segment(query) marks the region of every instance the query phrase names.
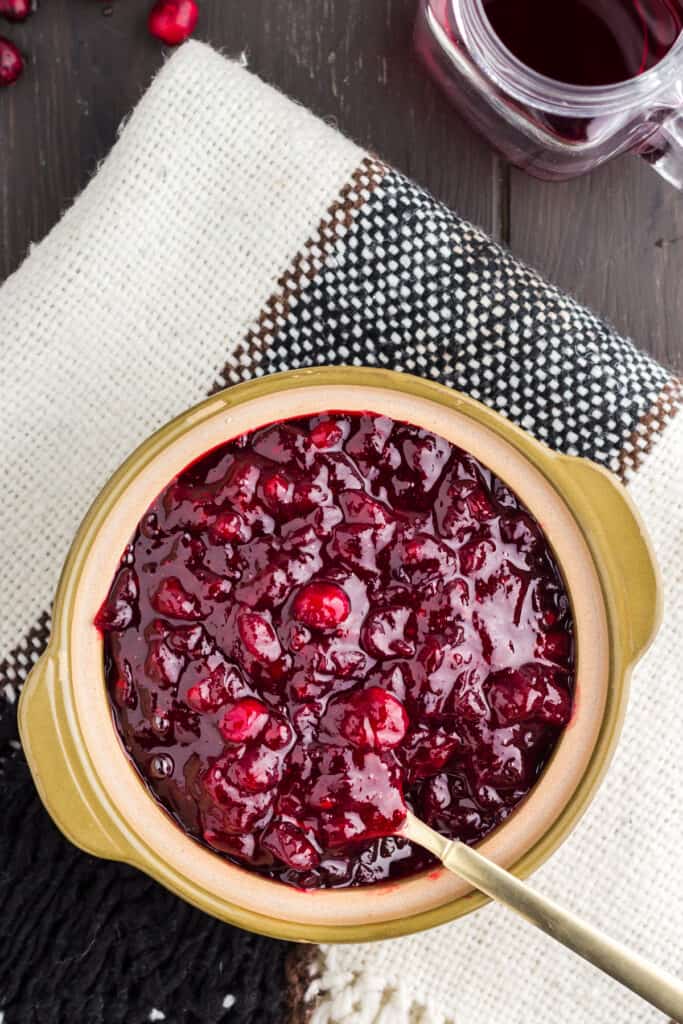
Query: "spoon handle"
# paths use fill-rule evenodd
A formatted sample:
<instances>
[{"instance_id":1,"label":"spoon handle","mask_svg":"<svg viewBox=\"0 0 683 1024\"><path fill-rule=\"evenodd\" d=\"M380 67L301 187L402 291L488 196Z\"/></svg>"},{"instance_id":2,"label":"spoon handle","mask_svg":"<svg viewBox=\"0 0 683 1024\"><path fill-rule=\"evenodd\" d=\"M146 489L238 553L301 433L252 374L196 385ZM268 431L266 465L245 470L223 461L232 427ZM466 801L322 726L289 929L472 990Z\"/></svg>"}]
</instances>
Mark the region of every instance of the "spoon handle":
<instances>
[{"instance_id":1,"label":"spoon handle","mask_svg":"<svg viewBox=\"0 0 683 1024\"><path fill-rule=\"evenodd\" d=\"M630 949L611 939L589 924L551 900L542 896L529 886L463 843L446 839L409 813L404 835L428 849L438 857L446 868L467 881L480 891L507 906L549 935L629 988L675 1021L683 1024L683 984L669 973L651 964Z\"/></svg>"}]
</instances>

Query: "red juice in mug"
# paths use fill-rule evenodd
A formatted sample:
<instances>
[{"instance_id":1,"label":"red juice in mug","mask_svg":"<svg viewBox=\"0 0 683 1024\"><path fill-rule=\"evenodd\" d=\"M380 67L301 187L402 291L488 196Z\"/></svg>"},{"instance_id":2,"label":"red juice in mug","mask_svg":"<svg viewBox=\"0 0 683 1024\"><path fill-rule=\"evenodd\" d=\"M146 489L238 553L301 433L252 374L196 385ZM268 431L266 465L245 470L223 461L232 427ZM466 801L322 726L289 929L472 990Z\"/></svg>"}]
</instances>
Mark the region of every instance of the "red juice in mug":
<instances>
[{"instance_id":1,"label":"red juice in mug","mask_svg":"<svg viewBox=\"0 0 683 1024\"><path fill-rule=\"evenodd\" d=\"M483 8L494 32L519 61L538 73L554 80L581 86L602 86L625 81L653 68L671 49L683 28L683 4L675 0L543 0L483 0Z\"/></svg>"},{"instance_id":2,"label":"red juice in mug","mask_svg":"<svg viewBox=\"0 0 683 1024\"><path fill-rule=\"evenodd\" d=\"M422 0L416 28L416 43L424 61L458 108L490 142L512 162L538 176L553 180L575 176L628 149L641 153L672 183L683 188L683 0Z\"/></svg>"}]
</instances>

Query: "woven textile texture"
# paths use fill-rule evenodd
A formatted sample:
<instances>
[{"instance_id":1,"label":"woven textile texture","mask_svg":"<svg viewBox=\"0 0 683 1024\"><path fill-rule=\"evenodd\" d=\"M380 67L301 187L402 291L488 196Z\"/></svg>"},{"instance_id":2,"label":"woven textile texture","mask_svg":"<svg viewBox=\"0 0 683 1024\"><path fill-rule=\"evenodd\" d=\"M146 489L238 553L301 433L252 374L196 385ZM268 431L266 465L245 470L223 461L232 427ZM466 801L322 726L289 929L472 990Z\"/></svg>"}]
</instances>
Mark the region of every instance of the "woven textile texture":
<instances>
[{"instance_id":1,"label":"woven textile texture","mask_svg":"<svg viewBox=\"0 0 683 1024\"><path fill-rule=\"evenodd\" d=\"M1 1024L133 1024L163 1019L174 1024L279 1024L290 1018L321 1024L544 1024L550 1019L586 1024L654 1024L662 1017L496 906L436 931L388 943L305 951L235 930L203 916L131 869L84 856L63 840L39 804L18 741L15 704L25 675L48 640L51 598L68 545L87 506L125 455L161 423L219 387L275 370L335 362L387 366L429 377L471 393L560 450L592 458L622 476L646 519L664 571L666 616L659 638L637 670L623 741L598 798L566 844L534 878L538 885L671 969L682 973L683 889L680 883L680 674L676 649L683 622L683 425L680 386L663 368L394 171L208 48L191 42L173 56L141 101L96 177L58 225L0 290L3 371L0 381L1 451L5 496L0 512L4 552L0 606L0 1015Z\"/></svg>"}]
</instances>

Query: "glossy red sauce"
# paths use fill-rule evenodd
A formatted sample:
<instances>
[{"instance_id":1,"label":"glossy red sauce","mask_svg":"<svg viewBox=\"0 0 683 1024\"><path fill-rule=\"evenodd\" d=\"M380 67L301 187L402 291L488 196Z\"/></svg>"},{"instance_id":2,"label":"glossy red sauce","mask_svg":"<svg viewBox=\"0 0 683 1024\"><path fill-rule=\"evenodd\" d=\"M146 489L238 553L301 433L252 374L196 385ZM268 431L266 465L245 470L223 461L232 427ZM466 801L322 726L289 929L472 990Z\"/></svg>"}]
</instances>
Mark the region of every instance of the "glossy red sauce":
<instances>
[{"instance_id":1,"label":"glossy red sauce","mask_svg":"<svg viewBox=\"0 0 683 1024\"><path fill-rule=\"evenodd\" d=\"M260 873L306 888L364 884L413 872L434 863L428 854L395 835L409 807L444 834L475 843L506 818L535 782L571 712L574 656L571 613L563 582L539 525L508 488L469 454L424 430L377 415L330 413L272 425L229 442L200 459L169 484L139 524L96 621L105 638L106 673L120 738L151 791L186 831L218 853Z\"/></svg>"}]
</instances>

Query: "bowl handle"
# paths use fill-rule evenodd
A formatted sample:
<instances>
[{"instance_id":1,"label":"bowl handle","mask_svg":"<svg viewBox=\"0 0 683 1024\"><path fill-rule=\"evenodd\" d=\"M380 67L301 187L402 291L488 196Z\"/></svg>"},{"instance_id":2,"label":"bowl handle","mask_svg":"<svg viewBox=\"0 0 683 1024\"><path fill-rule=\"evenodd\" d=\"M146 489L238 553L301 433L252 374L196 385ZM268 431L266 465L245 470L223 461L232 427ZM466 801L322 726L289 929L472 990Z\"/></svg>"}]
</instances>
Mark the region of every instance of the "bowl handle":
<instances>
[{"instance_id":1,"label":"bowl handle","mask_svg":"<svg viewBox=\"0 0 683 1024\"><path fill-rule=\"evenodd\" d=\"M41 800L64 835L83 850L96 856L111 859L125 859L112 826L99 808L96 793L83 772L78 772L74 766L78 764L76 744L68 726L59 676L59 657L48 648L30 672L22 691L18 710L19 728L23 749Z\"/></svg>"},{"instance_id":2,"label":"bowl handle","mask_svg":"<svg viewBox=\"0 0 683 1024\"><path fill-rule=\"evenodd\" d=\"M616 605L616 620L620 627L623 654L631 664L639 659L653 640L661 620L661 589L658 569L651 543L636 507L623 485L612 473L586 459L572 456L560 456L563 467L563 488L574 506L582 509L581 522L590 545L598 549L609 580L611 593L605 596Z\"/></svg>"}]
</instances>

